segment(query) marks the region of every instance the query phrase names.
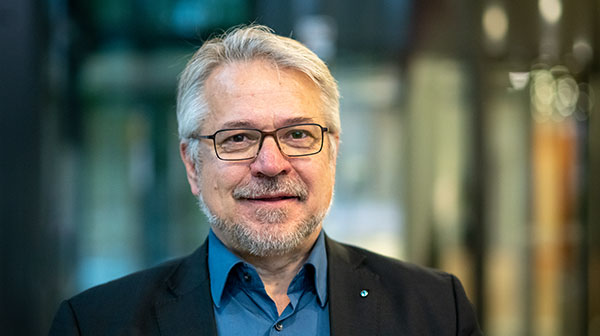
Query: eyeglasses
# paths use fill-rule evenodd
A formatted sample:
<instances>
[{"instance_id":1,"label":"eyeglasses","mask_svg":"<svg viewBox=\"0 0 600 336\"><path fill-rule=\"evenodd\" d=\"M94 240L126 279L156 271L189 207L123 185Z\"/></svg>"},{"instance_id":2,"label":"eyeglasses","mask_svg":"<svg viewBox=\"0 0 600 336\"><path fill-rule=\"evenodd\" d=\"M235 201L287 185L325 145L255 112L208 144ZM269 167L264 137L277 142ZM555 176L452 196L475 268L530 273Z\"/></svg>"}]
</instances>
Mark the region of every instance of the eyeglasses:
<instances>
[{"instance_id":1,"label":"eyeglasses","mask_svg":"<svg viewBox=\"0 0 600 336\"><path fill-rule=\"evenodd\" d=\"M213 140L215 152L219 159L227 161L236 161L252 159L257 157L266 136L272 136L281 152L289 157L297 157L313 155L318 153L322 150L323 144L323 134L329 130L319 124L309 123L303 123L282 127L269 132L248 128L225 129L219 130L211 135L192 135L191 138L200 139L209 139Z\"/></svg>"}]
</instances>

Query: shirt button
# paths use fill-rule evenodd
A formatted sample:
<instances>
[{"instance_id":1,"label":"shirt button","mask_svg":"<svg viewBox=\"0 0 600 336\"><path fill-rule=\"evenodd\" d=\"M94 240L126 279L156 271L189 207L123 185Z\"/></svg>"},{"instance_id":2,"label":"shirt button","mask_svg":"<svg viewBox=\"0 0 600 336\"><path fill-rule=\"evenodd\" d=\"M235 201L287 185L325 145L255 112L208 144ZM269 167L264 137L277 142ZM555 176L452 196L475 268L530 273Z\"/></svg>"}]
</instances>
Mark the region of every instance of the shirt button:
<instances>
[{"instance_id":1,"label":"shirt button","mask_svg":"<svg viewBox=\"0 0 600 336\"><path fill-rule=\"evenodd\" d=\"M250 281L251 277L248 273L244 273L243 277L245 281Z\"/></svg>"},{"instance_id":2,"label":"shirt button","mask_svg":"<svg viewBox=\"0 0 600 336\"><path fill-rule=\"evenodd\" d=\"M280 322L279 322L274 325L276 326L274 326L277 331L282 331L283 329L283 324Z\"/></svg>"}]
</instances>

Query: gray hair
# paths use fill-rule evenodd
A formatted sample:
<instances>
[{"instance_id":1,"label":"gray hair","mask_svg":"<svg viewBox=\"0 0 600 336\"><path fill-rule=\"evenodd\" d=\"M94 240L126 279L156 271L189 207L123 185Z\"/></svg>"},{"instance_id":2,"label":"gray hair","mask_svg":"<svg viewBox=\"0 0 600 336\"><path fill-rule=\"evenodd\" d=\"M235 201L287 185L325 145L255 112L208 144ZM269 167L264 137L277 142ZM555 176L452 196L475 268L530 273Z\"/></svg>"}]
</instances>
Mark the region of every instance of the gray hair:
<instances>
[{"instance_id":1,"label":"gray hair","mask_svg":"<svg viewBox=\"0 0 600 336\"><path fill-rule=\"evenodd\" d=\"M180 76L178 88L177 103L177 114L179 138L181 142L187 144L187 155L197 162L197 141L191 141L190 136L198 130L209 112L204 92L205 82L212 72L221 65L242 61L248 61L258 59L263 59L274 63L278 68L298 70L308 76L321 91L321 98L323 105L323 116L331 134L338 134L342 131L339 114L339 93L337 84L325 63L315 54L306 47L293 39L276 35L269 27L257 25L235 27L221 36L206 41L193 56Z\"/></svg>"}]
</instances>

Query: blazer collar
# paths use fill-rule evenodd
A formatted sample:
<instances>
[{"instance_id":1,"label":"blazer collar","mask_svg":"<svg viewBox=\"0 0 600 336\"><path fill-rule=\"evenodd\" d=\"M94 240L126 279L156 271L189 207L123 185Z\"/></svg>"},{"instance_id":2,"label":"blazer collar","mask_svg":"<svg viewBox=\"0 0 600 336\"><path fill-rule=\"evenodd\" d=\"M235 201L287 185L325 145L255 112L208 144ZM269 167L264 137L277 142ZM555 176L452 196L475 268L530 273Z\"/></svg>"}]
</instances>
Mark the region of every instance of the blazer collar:
<instances>
[{"instance_id":1,"label":"blazer collar","mask_svg":"<svg viewBox=\"0 0 600 336\"><path fill-rule=\"evenodd\" d=\"M378 308L384 294L378 275L370 271L364 266L365 256L356 250L350 249L326 236L326 245L328 257L328 282L330 305L330 327L331 335L379 335L379 315Z\"/></svg>"},{"instance_id":2,"label":"blazer collar","mask_svg":"<svg viewBox=\"0 0 600 336\"><path fill-rule=\"evenodd\" d=\"M157 301L155 305L155 311L161 335L217 335L212 300L210 296L210 287L207 264L208 246L207 241L192 254L183 259L166 280L168 290Z\"/></svg>"}]
</instances>

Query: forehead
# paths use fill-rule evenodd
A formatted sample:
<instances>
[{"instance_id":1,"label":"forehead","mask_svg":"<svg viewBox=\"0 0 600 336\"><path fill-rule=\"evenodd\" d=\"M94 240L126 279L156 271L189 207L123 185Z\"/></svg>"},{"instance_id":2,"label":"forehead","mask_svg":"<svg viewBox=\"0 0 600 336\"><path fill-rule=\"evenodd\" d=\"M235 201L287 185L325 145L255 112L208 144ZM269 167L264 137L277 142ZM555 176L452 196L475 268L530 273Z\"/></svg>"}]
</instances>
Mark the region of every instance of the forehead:
<instances>
[{"instance_id":1,"label":"forehead","mask_svg":"<svg viewBox=\"0 0 600 336\"><path fill-rule=\"evenodd\" d=\"M286 68L279 68L269 62L261 60L256 60L245 62L236 62L218 67L207 79L205 92L209 110L204 129L208 127L216 127L221 128L226 125L244 123L251 127L264 128L278 127L288 124L298 122L322 122L322 105L319 89L310 78L298 70Z\"/></svg>"}]
</instances>

